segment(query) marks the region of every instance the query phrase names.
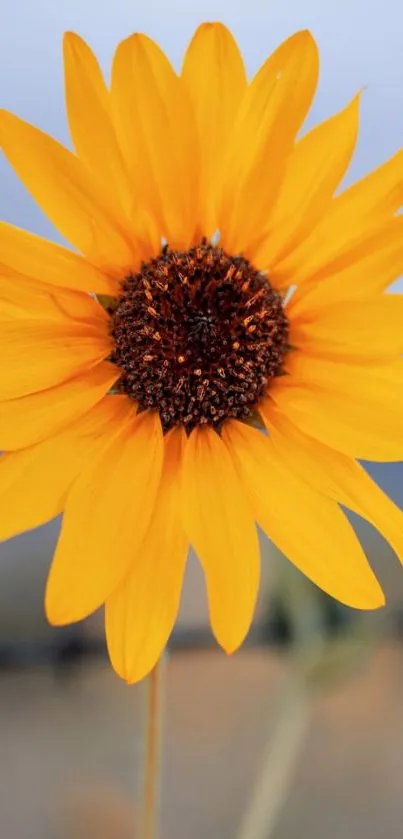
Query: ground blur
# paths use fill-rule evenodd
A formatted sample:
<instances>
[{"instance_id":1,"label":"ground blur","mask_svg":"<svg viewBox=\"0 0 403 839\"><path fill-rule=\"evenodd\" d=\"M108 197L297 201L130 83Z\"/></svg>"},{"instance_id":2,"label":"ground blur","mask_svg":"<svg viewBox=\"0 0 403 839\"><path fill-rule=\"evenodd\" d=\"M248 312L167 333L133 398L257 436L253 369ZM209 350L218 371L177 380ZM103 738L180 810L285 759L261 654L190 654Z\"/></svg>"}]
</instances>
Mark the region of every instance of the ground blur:
<instances>
[{"instance_id":1,"label":"ground blur","mask_svg":"<svg viewBox=\"0 0 403 839\"><path fill-rule=\"evenodd\" d=\"M136 815L133 808L139 795L139 769L141 761L144 689L141 685L128 688L116 679L104 660L96 658L56 670L49 666L0 673L0 734L2 757L0 768L0 834L8 839L130 839ZM248 649L229 659L216 651L174 652L166 663L165 741L160 839L234 839L271 739L288 666L286 657L268 649ZM403 645L388 641L370 650L358 650L357 663L349 677L332 680L310 698L306 729L288 795L272 834L276 839L335 839L342 835L375 839L384 834L390 839L400 839L403 814L402 784L403 770Z\"/></svg>"}]
</instances>

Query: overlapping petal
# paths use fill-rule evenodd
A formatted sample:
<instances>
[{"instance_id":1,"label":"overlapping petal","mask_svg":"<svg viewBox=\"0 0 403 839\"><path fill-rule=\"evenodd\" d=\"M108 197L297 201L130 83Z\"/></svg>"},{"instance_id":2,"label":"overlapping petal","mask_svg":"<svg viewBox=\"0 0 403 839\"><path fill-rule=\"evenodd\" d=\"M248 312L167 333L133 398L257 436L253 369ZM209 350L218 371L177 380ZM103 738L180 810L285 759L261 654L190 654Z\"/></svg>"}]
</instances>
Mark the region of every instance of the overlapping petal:
<instances>
[{"instance_id":1,"label":"overlapping petal","mask_svg":"<svg viewBox=\"0 0 403 839\"><path fill-rule=\"evenodd\" d=\"M100 267L114 271L120 275L130 268L134 260L133 248L112 207L106 206L101 192L97 187L83 163L69 151L43 132L3 109L0 113L0 146L12 166L38 204L66 239Z\"/></svg>"},{"instance_id":2,"label":"overlapping petal","mask_svg":"<svg viewBox=\"0 0 403 839\"><path fill-rule=\"evenodd\" d=\"M136 198L156 221L159 228L159 235L165 237L173 248L189 246L196 229L199 185L199 163L198 142L195 118L185 86L177 76L165 55L153 41L144 35L134 34L122 42L117 49L113 63L111 96L114 119Z\"/></svg>"},{"instance_id":3,"label":"overlapping petal","mask_svg":"<svg viewBox=\"0 0 403 839\"><path fill-rule=\"evenodd\" d=\"M364 228L361 233L360 241L353 246L335 253L330 261L322 264L316 275L314 266L301 276L309 278L309 282L303 282L292 299L292 313L296 315L309 310L320 310L342 300L361 300L387 289L403 272L403 218L399 216L381 223L370 230Z\"/></svg>"},{"instance_id":4,"label":"overlapping petal","mask_svg":"<svg viewBox=\"0 0 403 839\"><path fill-rule=\"evenodd\" d=\"M87 44L75 33L67 32L64 38L65 93L67 113L71 135L77 154L91 172L94 180L104 195L106 201L111 207L125 211L132 208L134 198L113 123L111 109L110 96L97 59Z\"/></svg>"},{"instance_id":5,"label":"overlapping petal","mask_svg":"<svg viewBox=\"0 0 403 839\"><path fill-rule=\"evenodd\" d=\"M403 351L403 294L384 294L360 300L348 300L344 302L335 302L328 306L323 306L316 310L314 306L298 316L293 316L293 299L290 304L289 313L291 321L290 342L304 352L333 360L360 362L377 365L382 361L395 360Z\"/></svg>"},{"instance_id":6,"label":"overlapping petal","mask_svg":"<svg viewBox=\"0 0 403 839\"><path fill-rule=\"evenodd\" d=\"M289 364L290 374L284 377L270 390L270 394L282 412L302 430L307 434L352 457L367 460L382 461L396 461L402 459L403 381L403 369L401 361L374 367L325 359L299 352L293 354Z\"/></svg>"},{"instance_id":7,"label":"overlapping petal","mask_svg":"<svg viewBox=\"0 0 403 839\"><path fill-rule=\"evenodd\" d=\"M202 565L206 578L211 623L213 631L218 641L227 652L232 652L242 643L251 623L257 596L259 580L259 552L257 536L251 513L239 479L223 442L213 429L201 426L194 429L189 438L185 449L182 479L182 506L184 527Z\"/></svg>"},{"instance_id":8,"label":"overlapping petal","mask_svg":"<svg viewBox=\"0 0 403 839\"><path fill-rule=\"evenodd\" d=\"M4 222L0 222L0 271L22 275L30 279L56 286L88 292L112 295L116 293L117 284L114 280L81 256L61 246L41 238Z\"/></svg>"},{"instance_id":9,"label":"overlapping petal","mask_svg":"<svg viewBox=\"0 0 403 839\"><path fill-rule=\"evenodd\" d=\"M242 57L233 36L225 26L219 23L205 23L198 28L187 50L182 70L182 78L188 91L196 117L200 146L200 179L201 187L199 217L199 234L211 236L219 226L218 210L216 193L223 157L231 138L238 111L247 86L246 75Z\"/></svg>"},{"instance_id":10,"label":"overlapping petal","mask_svg":"<svg viewBox=\"0 0 403 839\"><path fill-rule=\"evenodd\" d=\"M237 422L231 422L225 426L223 437L236 467L239 476L248 494L252 510L261 527L283 553L305 574L322 589L345 604L360 609L378 608L384 604L383 594L354 533L345 516L335 503L313 489L289 470L284 462L277 455L269 440L256 430Z\"/></svg>"},{"instance_id":11,"label":"overlapping petal","mask_svg":"<svg viewBox=\"0 0 403 839\"><path fill-rule=\"evenodd\" d=\"M24 276L14 273L0 274L0 321L25 319L30 320L37 319L42 321L46 319L58 321L62 323L70 319L104 330L106 324L109 320L107 313L95 298L86 293L63 288L58 288L36 280L28 279Z\"/></svg>"},{"instance_id":12,"label":"overlapping petal","mask_svg":"<svg viewBox=\"0 0 403 839\"><path fill-rule=\"evenodd\" d=\"M105 445L83 470L74 485L66 503L61 533L49 575L46 592L45 606L50 623L60 625L80 620L101 606L126 575L144 537L153 512L161 473L163 450L163 437L158 414L144 412L133 419L129 416L110 436Z\"/></svg>"},{"instance_id":13,"label":"overlapping petal","mask_svg":"<svg viewBox=\"0 0 403 839\"><path fill-rule=\"evenodd\" d=\"M345 109L314 128L295 144L294 150L290 156L278 197L268 223L268 231L256 252L251 254L254 264L260 269L270 269L289 251L294 249L311 231L327 210L333 195L348 167L357 141L359 122L359 95Z\"/></svg>"},{"instance_id":14,"label":"overlapping petal","mask_svg":"<svg viewBox=\"0 0 403 839\"><path fill-rule=\"evenodd\" d=\"M61 513L64 508L69 490L88 459L94 456L98 446L103 446L115 428L128 414L133 412L133 405L127 397L119 396L107 396L83 417L68 428L36 445L28 447L22 450L1 455L0 462L0 540L4 540L43 524Z\"/></svg>"},{"instance_id":15,"label":"overlapping petal","mask_svg":"<svg viewBox=\"0 0 403 839\"><path fill-rule=\"evenodd\" d=\"M333 200L327 212L306 240L297 248L272 268L273 279L278 284L300 284L307 281L319 281L336 267L346 268L354 259L355 253L360 251L365 255L367 248L372 252L371 239L392 220L393 214L403 205L403 149L380 167L350 187Z\"/></svg>"},{"instance_id":16,"label":"overlapping petal","mask_svg":"<svg viewBox=\"0 0 403 839\"><path fill-rule=\"evenodd\" d=\"M111 348L111 342L106 323L103 329L78 322L66 320L60 323L56 320L25 319L13 321L7 320L2 323L0 331L0 357L8 360L0 367L0 400L13 399L53 387L94 367L109 355Z\"/></svg>"},{"instance_id":17,"label":"overlapping petal","mask_svg":"<svg viewBox=\"0 0 403 839\"><path fill-rule=\"evenodd\" d=\"M155 665L167 642L177 615L188 548L188 540L183 530L180 499L180 479L182 455L186 438L184 430L179 427L168 432L164 439L164 458L161 479L151 520L143 541L134 555L129 573L107 600L105 613L107 645L112 664L122 678L131 683L143 678Z\"/></svg>"},{"instance_id":18,"label":"overlapping petal","mask_svg":"<svg viewBox=\"0 0 403 839\"><path fill-rule=\"evenodd\" d=\"M285 41L270 57L251 82L242 100L222 169L221 186L218 181L217 193L220 210L220 227L224 246L229 252L236 253L250 249L253 243L266 231L269 212L278 193L296 135L307 114L315 92L318 76L318 53L316 45L310 33L303 30Z\"/></svg>"},{"instance_id":19,"label":"overlapping petal","mask_svg":"<svg viewBox=\"0 0 403 839\"><path fill-rule=\"evenodd\" d=\"M363 467L354 460L307 436L276 410L271 401L268 400L259 407L270 435L270 439L282 463L303 481L358 514L372 523L391 544L401 561L403 561L403 513L372 480Z\"/></svg>"},{"instance_id":20,"label":"overlapping petal","mask_svg":"<svg viewBox=\"0 0 403 839\"><path fill-rule=\"evenodd\" d=\"M0 449L7 451L24 448L30 446L55 434L86 413L101 400L119 377L119 371L115 366L105 361L94 368L84 372L54 387L26 395L16 399L0 402Z\"/></svg>"}]
</instances>

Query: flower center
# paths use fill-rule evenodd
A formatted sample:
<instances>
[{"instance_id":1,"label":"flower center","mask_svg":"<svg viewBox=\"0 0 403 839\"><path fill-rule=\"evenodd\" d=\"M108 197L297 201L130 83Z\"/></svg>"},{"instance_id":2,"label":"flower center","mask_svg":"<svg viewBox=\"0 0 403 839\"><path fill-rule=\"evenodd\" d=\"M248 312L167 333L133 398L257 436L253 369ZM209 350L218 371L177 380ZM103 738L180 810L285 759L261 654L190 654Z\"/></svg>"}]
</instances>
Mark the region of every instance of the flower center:
<instances>
[{"instance_id":1,"label":"flower center","mask_svg":"<svg viewBox=\"0 0 403 839\"><path fill-rule=\"evenodd\" d=\"M159 257L143 264L140 272L125 279L120 296L111 312L111 330L114 341L114 348L111 359L122 371L118 389L137 401L140 409L158 409L164 430L181 423L189 430L204 422L218 427L228 418L244 419L249 416L268 387L272 379L280 374L287 346L288 326L280 295L271 287L266 277L257 271L241 256L231 257L226 252L203 241L199 246L180 252L164 247Z\"/></svg>"}]
</instances>

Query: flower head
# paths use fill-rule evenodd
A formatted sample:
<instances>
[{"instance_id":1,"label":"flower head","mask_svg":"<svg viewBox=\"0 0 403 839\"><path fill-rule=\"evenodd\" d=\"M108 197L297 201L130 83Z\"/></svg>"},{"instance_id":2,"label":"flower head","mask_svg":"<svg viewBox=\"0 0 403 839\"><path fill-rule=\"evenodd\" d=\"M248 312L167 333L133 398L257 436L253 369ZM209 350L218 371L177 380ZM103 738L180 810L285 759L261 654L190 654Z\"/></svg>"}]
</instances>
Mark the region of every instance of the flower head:
<instances>
[{"instance_id":1,"label":"flower head","mask_svg":"<svg viewBox=\"0 0 403 839\"><path fill-rule=\"evenodd\" d=\"M2 313L0 391L0 449L1 539L36 526L63 512L62 529L47 584L46 612L54 625L80 620L105 603L108 648L114 668L129 682L142 678L157 661L175 623L189 543L194 547L205 573L212 629L219 643L230 653L242 643L252 619L259 583L258 525L308 578L342 602L360 609L379 608L385 598L340 504L371 521L402 556L402 514L372 481L356 459L397 460L402 457L402 297L385 291L403 269L403 219L395 214L403 202L403 152L335 198L335 192L348 167L358 135L359 95L337 114L296 140L315 93L318 74L318 50L309 32L299 32L280 46L248 84L239 49L222 24L204 24L196 31L178 76L159 47L144 35L133 35L117 46L109 89L90 49L76 34L65 37L66 103L75 154L8 112L0 113L0 142L4 153L39 205L75 250L65 249L4 223L0 225L0 296Z\"/></svg>"}]
</instances>

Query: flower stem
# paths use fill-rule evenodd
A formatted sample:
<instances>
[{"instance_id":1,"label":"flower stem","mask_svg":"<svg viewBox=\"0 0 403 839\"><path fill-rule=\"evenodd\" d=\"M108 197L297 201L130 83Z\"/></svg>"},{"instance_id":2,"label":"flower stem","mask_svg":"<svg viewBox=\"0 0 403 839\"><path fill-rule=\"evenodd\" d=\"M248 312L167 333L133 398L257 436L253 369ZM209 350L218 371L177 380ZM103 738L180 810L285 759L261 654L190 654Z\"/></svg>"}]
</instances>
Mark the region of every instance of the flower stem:
<instances>
[{"instance_id":1,"label":"flower stem","mask_svg":"<svg viewBox=\"0 0 403 839\"><path fill-rule=\"evenodd\" d=\"M143 839L158 839L159 788L159 780L161 761L161 716L164 661L160 660L151 672L147 680L147 708L146 731L144 765L144 797L143 820Z\"/></svg>"},{"instance_id":2,"label":"flower stem","mask_svg":"<svg viewBox=\"0 0 403 839\"><path fill-rule=\"evenodd\" d=\"M241 823L237 839L269 839L273 834L284 804L288 796L293 778L305 740L311 717L310 697L305 685L292 676L285 684L279 705L279 715L274 724L274 732L267 746L261 769L246 812Z\"/></svg>"}]
</instances>

